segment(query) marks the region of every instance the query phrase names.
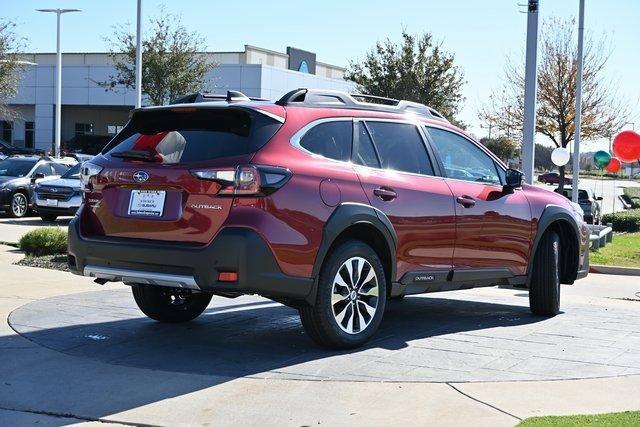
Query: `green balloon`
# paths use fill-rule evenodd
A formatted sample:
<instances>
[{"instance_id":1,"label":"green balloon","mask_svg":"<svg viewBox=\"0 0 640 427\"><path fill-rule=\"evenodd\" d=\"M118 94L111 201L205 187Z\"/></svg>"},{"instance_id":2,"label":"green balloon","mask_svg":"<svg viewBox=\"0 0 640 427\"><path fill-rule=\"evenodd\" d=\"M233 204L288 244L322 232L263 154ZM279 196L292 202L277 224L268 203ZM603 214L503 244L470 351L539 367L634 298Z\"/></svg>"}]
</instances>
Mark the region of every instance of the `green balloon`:
<instances>
[{"instance_id":1,"label":"green balloon","mask_svg":"<svg viewBox=\"0 0 640 427\"><path fill-rule=\"evenodd\" d=\"M603 150L598 150L594 155L594 161L597 167L599 168L603 168L607 166L610 162L611 160L611 155L607 152Z\"/></svg>"}]
</instances>

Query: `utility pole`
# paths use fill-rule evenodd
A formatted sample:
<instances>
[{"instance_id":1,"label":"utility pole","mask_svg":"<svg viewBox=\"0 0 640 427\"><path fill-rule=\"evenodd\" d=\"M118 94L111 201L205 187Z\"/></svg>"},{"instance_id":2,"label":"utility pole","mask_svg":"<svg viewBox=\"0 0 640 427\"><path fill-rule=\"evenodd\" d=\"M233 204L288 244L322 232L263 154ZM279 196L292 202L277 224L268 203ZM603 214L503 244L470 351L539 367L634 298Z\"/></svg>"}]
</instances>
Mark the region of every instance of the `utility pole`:
<instances>
[{"instance_id":1,"label":"utility pole","mask_svg":"<svg viewBox=\"0 0 640 427\"><path fill-rule=\"evenodd\" d=\"M524 116L522 153L523 167L526 183L533 184L534 162L535 149L536 109L537 71L538 18L539 0L528 0L527 11L528 18L527 23L526 58L525 73Z\"/></svg>"},{"instance_id":2,"label":"utility pole","mask_svg":"<svg viewBox=\"0 0 640 427\"><path fill-rule=\"evenodd\" d=\"M61 15L65 13L74 12L80 12L80 9L36 9L40 12L56 13L57 17L57 31L56 44L57 48L56 53L56 72L55 95L55 133L54 156L56 158L60 157L61 141L61 95L62 73L61 42Z\"/></svg>"},{"instance_id":3,"label":"utility pole","mask_svg":"<svg viewBox=\"0 0 640 427\"><path fill-rule=\"evenodd\" d=\"M575 131L573 157L573 169L572 173L573 177L572 186L572 202L578 203L580 162L580 147L581 125L581 109L583 66L583 44L584 22L584 14L585 0L580 0L579 9L578 41L576 86L575 109Z\"/></svg>"},{"instance_id":4,"label":"utility pole","mask_svg":"<svg viewBox=\"0 0 640 427\"><path fill-rule=\"evenodd\" d=\"M141 108L142 88L142 0L137 0L137 20L136 43L136 54L135 75L136 97L136 101L135 108Z\"/></svg>"}]
</instances>

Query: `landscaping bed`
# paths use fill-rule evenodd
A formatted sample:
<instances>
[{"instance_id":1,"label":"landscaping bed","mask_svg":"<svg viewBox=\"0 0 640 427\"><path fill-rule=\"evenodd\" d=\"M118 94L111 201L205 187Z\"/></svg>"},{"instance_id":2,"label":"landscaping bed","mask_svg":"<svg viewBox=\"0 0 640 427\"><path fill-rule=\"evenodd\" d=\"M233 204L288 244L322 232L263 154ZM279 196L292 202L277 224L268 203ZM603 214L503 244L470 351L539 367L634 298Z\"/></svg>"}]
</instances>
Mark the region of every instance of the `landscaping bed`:
<instances>
[{"instance_id":1,"label":"landscaping bed","mask_svg":"<svg viewBox=\"0 0 640 427\"><path fill-rule=\"evenodd\" d=\"M55 254L57 255L31 256L27 256L14 264L25 266L35 267L58 270L65 271L69 271L67 260L67 256L65 255Z\"/></svg>"},{"instance_id":2,"label":"landscaping bed","mask_svg":"<svg viewBox=\"0 0 640 427\"><path fill-rule=\"evenodd\" d=\"M543 417L536 417L525 419L517 427L549 427L572 426L606 426L617 427L636 426L640 425L640 412L634 411L632 412L625 412L604 414L592 415L553 416Z\"/></svg>"},{"instance_id":3,"label":"landscaping bed","mask_svg":"<svg viewBox=\"0 0 640 427\"><path fill-rule=\"evenodd\" d=\"M27 233L22 237L16 246L21 250L25 252L26 257L15 263L19 265L51 269L65 271L69 271L67 263L67 233L62 229L55 227L44 227Z\"/></svg>"},{"instance_id":4,"label":"landscaping bed","mask_svg":"<svg viewBox=\"0 0 640 427\"><path fill-rule=\"evenodd\" d=\"M590 263L594 265L603 265L627 267L640 267L640 232L628 233L614 235L612 242L601 248L590 252Z\"/></svg>"}]
</instances>

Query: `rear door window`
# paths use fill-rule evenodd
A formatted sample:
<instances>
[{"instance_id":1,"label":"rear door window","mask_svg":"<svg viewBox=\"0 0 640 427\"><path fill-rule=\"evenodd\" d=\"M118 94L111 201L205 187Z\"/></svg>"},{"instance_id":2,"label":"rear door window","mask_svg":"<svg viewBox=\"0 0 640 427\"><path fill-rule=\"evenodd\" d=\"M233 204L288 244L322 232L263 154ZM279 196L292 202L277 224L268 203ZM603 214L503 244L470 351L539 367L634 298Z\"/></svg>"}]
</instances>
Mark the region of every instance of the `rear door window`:
<instances>
[{"instance_id":1,"label":"rear door window","mask_svg":"<svg viewBox=\"0 0 640 427\"><path fill-rule=\"evenodd\" d=\"M358 135L358 146L354 161L354 163L365 166L376 168L380 168L378 156L365 124L361 122L356 123Z\"/></svg>"},{"instance_id":2,"label":"rear door window","mask_svg":"<svg viewBox=\"0 0 640 427\"><path fill-rule=\"evenodd\" d=\"M280 127L281 123L258 112L234 108L204 108L200 109L182 109L138 112L125 127L104 149L103 153L112 158L144 158L150 161L165 163L189 163L252 153L264 146Z\"/></svg>"},{"instance_id":3,"label":"rear door window","mask_svg":"<svg viewBox=\"0 0 640 427\"><path fill-rule=\"evenodd\" d=\"M321 123L315 126L303 135L299 143L300 146L312 153L320 155L327 158L343 161L349 161L351 157L352 141L353 137L352 120L340 120L338 121L332 121Z\"/></svg>"},{"instance_id":4,"label":"rear door window","mask_svg":"<svg viewBox=\"0 0 640 427\"><path fill-rule=\"evenodd\" d=\"M416 126L412 124L372 121L366 121L367 127L370 132L378 154L382 168L391 169L399 171L425 175L435 175L423 141Z\"/></svg>"}]
</instances>

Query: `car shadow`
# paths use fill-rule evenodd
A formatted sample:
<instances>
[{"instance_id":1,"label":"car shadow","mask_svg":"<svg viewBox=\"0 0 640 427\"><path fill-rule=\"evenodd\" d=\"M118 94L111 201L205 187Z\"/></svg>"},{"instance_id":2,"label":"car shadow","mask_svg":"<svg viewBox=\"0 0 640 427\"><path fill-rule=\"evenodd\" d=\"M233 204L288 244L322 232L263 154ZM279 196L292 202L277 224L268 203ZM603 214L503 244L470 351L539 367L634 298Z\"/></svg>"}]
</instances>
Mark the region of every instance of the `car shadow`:
<instances>
[{"instance_id":1,"label":"car shadow","mask_svg":"<svg viewBox=\"0 0 640 427\"><path fill-rule=\"evenodd\" d=\"M135 377L109 375L108 386L113 392L126 389L127 399L98 399L91 403L84 401L83 407L89 407L91 416L101 417L189 393L242 377L279 378L296 376L300 364L319 363L325 367L308 370L319 374L308 378L322 379L322 369L332 365L347 369L349 364L362 363L362 358L407 347L411 342L445 335L535 323L544 319L530 314L528 307L494 303L431 297L408 297L401 301L389 301L381 327L372 340L361 348L345 351L331 351L316 346L304 332L296 310L267 300L234 301L224 300L211 306L198 319L186 324L162 324L143 317L132 303L128 290L113 290L79 294L65 304L65 297L56 297L31 303L12 312L8 323L23 337L39 345L73 356L109 364L148 369L143 382ZM49 370L46 378L32 378L41 375L38 369L23 368L21 376L13 381L26 387L45 381L41 388L46 391L56 381L80 383L76 386L68 385L73 392L62 399L72 407L65 409L73 413L74 399L83 399L82 393L104 380L104 373L79 371L72 366L62 366L57 374ZM119 292L116 304L109 297L108 292ZM198 374L183 379L176 374ZM4 341L10 337L0 337L0 349ZM341 376L338 368L331 377Z\"/></svg>"},{"instance_id":2,"label":"car shadow","mask_svg":"<svg viewBox=\"0 0 640 427\"><path fill-rule=\"evenodd\" d=\"M39 218L32 218L24 219L26 218L18 219L8 219L2 218L0 221L1 224L13 225L28 226L54 225L64 226L68 226L69 222L74 218L72 217L63 217L59 218L54 221L45 221Z\"/></svg>"}]
</instances>

